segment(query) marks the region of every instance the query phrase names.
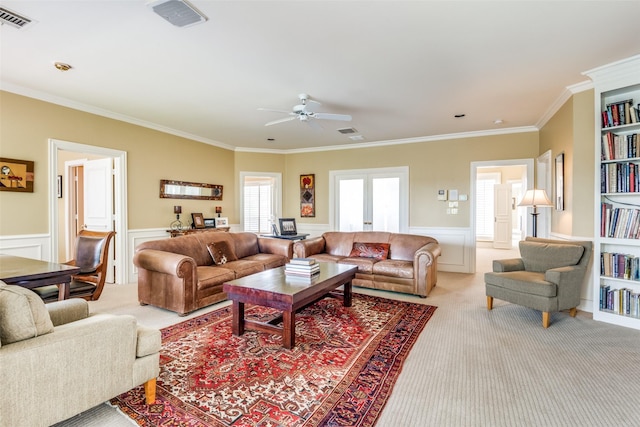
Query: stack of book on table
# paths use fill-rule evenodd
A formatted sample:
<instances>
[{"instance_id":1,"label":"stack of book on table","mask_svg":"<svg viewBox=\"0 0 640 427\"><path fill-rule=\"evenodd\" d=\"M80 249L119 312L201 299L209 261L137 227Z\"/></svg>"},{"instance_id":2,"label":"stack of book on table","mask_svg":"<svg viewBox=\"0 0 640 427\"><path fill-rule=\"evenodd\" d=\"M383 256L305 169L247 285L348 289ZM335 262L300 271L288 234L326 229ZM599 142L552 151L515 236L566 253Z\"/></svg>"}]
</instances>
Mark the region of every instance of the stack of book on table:
<instances>
[{"instance_id":1,"label":"stack of book on table","mask_svg":"<svg viewBox=\"0 0 640 427\"><path fill-rule=\"evenodd\" d=\"M320 266L315 259L307 258L292 258L290 262L286 264L284 270L286 275L290 276L301 277L312 277L320 272Z\"/></svg>"}]
</instances>

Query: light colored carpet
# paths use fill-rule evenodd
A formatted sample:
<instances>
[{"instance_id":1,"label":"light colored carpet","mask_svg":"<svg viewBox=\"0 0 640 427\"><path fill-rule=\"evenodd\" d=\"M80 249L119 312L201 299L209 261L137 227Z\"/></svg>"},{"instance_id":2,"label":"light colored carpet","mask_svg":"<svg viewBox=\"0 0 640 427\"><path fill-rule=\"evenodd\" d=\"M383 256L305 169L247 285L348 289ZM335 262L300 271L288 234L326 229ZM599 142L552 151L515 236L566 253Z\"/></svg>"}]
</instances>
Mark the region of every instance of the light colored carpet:
<instances>
[{"instance_id":1,"label":"light colored carpet","mask_svg":"<svg viewBox=\"0 0 640 427\"><path fill-rule=\"evenodd\" d=\"M640 426L640 383L637 372L640 361L640 331L593 321L589 313L579 312L575 319L564 313L553 313L549 329L542 328L540 312L495 300L493 312L486 311L483 272L491 269L491 259L517 257L517 251L483 249L478 251L478 273L474 275L439 272L437 285L427 299L393 293L355 288L358 292L438 306L437 310L412 350L377 425L381 427L452 426L606 426ZM135 284L107 287L99 301L91 303L91 311L134 314L142 324L160 328L185 320L174 313L148 306L142 307L137 304ZM115 409L104 404L56 426L131 426L130 421ZM191 314L196 316L216 307Z\"/></svg>"}]
</instances>

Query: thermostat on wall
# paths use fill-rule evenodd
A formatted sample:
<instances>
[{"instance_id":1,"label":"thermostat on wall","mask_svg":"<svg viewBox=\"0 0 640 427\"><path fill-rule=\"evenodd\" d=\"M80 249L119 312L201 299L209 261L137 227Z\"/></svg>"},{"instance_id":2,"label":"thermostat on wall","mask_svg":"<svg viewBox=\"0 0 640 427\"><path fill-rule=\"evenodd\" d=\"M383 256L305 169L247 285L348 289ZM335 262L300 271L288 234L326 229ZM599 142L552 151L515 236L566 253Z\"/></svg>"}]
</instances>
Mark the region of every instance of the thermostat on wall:
<instances>
[{"instance_id":1,"label":"thermostat on wall","mask_svg":"<svg viewBox=\"0 0 640 427\"><path fill-rule=\"evenodd\" d=\"M447 190L438 190L438 193L437 200L444 201L448 200L447 199Z\"/></svg>"}]
</instances>

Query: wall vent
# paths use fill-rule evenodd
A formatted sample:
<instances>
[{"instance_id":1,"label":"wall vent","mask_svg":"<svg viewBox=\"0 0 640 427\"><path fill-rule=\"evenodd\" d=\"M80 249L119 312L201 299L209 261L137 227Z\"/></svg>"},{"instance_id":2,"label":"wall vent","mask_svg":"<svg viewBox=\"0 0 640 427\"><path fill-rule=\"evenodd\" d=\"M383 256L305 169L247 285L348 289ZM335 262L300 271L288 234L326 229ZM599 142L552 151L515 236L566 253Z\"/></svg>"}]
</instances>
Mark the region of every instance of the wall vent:
<instances>
[{"instance_id":1,"label":"wall vent","mask_svg":"<svg viewBox=\"0 0 640 427\"><path fill-rule=\"evenodd\" d=\"M154 12L173 25L179 27L186 27L207 21L207 17L200 12L193 6L183 0L152 0L147 3L147 6L151 7Z\"/></svg>"},{"instance_id":2,"label":"wall vent","mask_svg":"<svg viewBox=\"0 0 640 427\"><path fill-rule=\"evenodd\" d=\"M357 130L354 128L344 128L342 129L338 129L338 133L339 132L342 134L350 134L357 133Z\"/></svg>"},{"instance_id":3,"label":"wall vent","mask_svg":"<svg viewBox=\"0 0 640 427\"><path fill-rule=\"evenodd\" d=\"M33 22L32 20L26 17L9 10L3 7L0 7L0 24L7 24L14 27L19 29L24 27Z\"/></svg>"}]
</instances>

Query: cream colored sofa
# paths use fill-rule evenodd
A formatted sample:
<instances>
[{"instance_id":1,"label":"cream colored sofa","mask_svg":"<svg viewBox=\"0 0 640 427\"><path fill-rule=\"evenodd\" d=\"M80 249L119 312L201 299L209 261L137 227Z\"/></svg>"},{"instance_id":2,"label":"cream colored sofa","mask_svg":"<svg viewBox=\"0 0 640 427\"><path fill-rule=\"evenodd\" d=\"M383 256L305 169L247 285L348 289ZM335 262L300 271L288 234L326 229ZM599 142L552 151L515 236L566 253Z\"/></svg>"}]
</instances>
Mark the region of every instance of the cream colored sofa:
<instances>
[{"instance_id":1,"label":"cream colored sofa","mask_svg":"<svg viewBox=\"0 0 640 427\"><path fill-rule=\"evenodd\" d=\"M77 298L45 304L33 291L17 286L7 285L0 281L0 384L2 391L0 398L0 427L45 427L69 418L144 383L147 403L155 401L156 378L159 372L160 331L137 325L134 317L129 315L89 314L87 301Z\"/></svg>"},{"instance_id":2,"label":"cream colored sofa","mask_svg":"<svg viewBox=\"0 0 640 427\"><path fill-rule=\"evenodd\" d=\"M425 236L385 232L334 232L326 232L319 237L299 241L294 244L294 252L296 257L313 258L319 261L356 265L358 270L352 284L356 286L400 292L426 297L437 282L437 259L442 252L436 239ZM378 259L361 254L353 257L354 249L358 243L383 244L388 245L388 253L384 259Z\"/></svg>"}]
</instances>

